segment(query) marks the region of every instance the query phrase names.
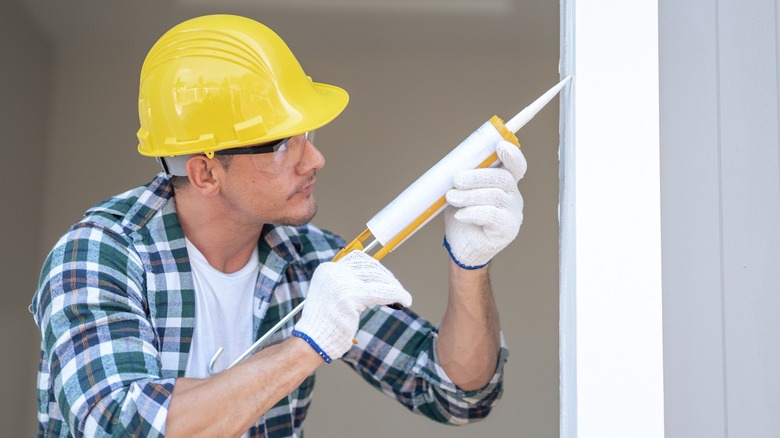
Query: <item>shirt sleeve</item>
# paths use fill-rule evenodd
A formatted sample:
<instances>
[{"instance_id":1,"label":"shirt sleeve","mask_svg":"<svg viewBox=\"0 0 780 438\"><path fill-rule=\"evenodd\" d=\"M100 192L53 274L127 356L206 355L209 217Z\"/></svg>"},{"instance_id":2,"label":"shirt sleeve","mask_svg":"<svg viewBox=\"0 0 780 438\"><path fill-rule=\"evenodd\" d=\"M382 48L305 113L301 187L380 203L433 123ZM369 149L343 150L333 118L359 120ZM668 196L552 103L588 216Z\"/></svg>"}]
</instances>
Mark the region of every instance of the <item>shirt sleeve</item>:
<instances>
[{"instance_id":1,"label":"shirt sleeve","mask_svg":"<svg viewBox=\"0 0 780 438\"><path fill-rule=\"evenodd\" d=\"M140 260L121 236L97 227L81 224L70 231L50 253L44 265L33 305L34 316L42 334L42 362L41 371L48 382L49 404L55 404L49 411L61 416L73 436L162 436L174 382L173 378L161 379L161 363L154 330L146 315L148 311L143 291L144 271Z\"/></svg>"},{"instance_id":2,"label":"shirt sleeve","mask_svg":"<svg viewBox=\"0 0 780 438\"><path fill-rule=\"evenodd\" d=\"M398 311L382 306L370 308L362 317L360 329L356 337L358 342L342 359L372 385L387 395L394 398L410 410L442 423L457 425L465 425L485 418L499 401L503 391L503 370L508 354L502 334L500 351L494 375L484 387L471 391L463 391L454 384L440 365L436 354L437 328L408 309Z\"/></svg>"}]
</instances>

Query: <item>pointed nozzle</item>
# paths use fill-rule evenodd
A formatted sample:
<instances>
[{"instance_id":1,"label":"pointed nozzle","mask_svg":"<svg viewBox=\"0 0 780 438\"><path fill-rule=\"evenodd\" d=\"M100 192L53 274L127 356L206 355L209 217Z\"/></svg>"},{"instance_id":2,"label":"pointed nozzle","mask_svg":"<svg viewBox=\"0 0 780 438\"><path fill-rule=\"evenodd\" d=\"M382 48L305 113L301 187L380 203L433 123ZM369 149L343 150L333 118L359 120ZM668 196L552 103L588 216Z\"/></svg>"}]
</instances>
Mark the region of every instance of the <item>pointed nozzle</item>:
<instances>
[{"instance_id":1,"label":"pointed nozzle","mask_svg":"<svg viewBox=\"0 0 780 438\"><path fill-rule=\"evenodd\" d=\"M568 76L537 99L505 124L506 128L515 134L538 113L570 80L572 76Z\"/></svg>"}]
</instances>

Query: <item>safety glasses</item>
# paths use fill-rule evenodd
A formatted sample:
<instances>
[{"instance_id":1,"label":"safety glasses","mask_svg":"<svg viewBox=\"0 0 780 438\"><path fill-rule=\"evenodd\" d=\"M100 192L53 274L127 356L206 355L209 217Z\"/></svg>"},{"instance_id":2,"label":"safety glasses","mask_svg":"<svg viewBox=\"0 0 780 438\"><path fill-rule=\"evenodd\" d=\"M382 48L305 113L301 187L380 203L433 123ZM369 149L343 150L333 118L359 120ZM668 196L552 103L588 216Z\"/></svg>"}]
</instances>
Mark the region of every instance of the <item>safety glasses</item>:
<instances>
[{"instance_id":1,"label":"safety glasses","mask_svg":"<svg viewBox=\"0 0 780 438\"><path fill-rule=\"evenodd\" d=\"M280 173L290 169L299 164L302 158L307 142L313 142L314 131L290 137L277 141L237 148L220 150L213 153L216 155L251 155L255 167L258 171L270 173Z\"/></svg>"}]
</instances>

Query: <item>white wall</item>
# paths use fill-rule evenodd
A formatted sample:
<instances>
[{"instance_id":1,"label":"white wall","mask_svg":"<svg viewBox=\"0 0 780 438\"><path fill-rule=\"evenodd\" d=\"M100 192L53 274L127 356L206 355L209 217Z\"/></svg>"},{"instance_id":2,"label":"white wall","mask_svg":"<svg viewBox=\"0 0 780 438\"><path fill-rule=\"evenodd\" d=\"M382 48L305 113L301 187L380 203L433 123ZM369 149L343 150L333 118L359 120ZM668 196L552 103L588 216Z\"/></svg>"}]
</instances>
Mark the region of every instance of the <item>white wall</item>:
<instances>
[{"instance_id":1,"label":"white wall","mask_svg":"<svg viewBox=\"0 0 780 438\"><path fill-rule=\"evenodd\" d=\"M670 438L707 437L780 437L780 231L780 164L778 90L779 74L778 9L776 1L723 2L714 0L679 1L661 0L660 9L662 183L664 302L664 337L666 436Z\"/></svg>"}]
</instances>

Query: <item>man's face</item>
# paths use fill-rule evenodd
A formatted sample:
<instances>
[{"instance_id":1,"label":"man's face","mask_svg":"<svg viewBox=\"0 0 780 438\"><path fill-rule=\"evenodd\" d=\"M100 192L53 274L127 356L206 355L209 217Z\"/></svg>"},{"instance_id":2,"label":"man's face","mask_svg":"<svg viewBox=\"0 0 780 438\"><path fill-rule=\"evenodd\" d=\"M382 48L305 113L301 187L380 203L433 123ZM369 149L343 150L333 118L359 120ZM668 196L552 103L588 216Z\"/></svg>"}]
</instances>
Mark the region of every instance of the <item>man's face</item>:
<instances>
[{"instance_id":1,"label":"man's face","mask_svg":"<svg viewBox=\"0 0 780 438\"><path fill-rule=\"evenodd\" d=\"M324 158L312 143L307 141L299 160L292 167L278 173L262 171L263 165L262 161L258 161L258 157L235 155L232 160L223 180L223 192L227 205L227 214L233 216L233 220L239 224L245 223L251 226L262 225L266 223L297 226L309 222L316 213L317 205L313 194L317 171L324 166ZM264 154L260 158L267 159L271 167L273 163L273 154Z\"/></svg>"}]
</instances>

